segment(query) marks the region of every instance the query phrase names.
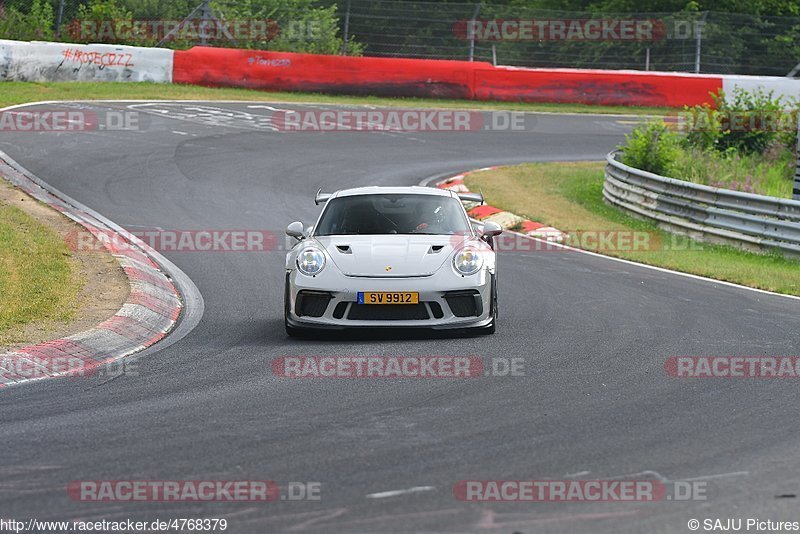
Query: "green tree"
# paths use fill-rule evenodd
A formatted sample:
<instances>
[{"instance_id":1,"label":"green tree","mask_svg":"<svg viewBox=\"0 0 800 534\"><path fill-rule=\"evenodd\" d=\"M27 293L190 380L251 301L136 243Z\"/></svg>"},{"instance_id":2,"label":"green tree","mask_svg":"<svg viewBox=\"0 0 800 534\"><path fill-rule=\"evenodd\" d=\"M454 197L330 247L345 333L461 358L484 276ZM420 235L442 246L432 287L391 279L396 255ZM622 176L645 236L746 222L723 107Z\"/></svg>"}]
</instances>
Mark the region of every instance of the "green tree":
<instances>
[{"instance_id":1,"label":"green tree","mask_svg":"<svg viewBox=\"0 0 800 534\"><path fill-rule=\"evenodd\" d=\"M5 39L20 40L54 40L54 14L52 6L45 0L33 0L30 9L27 13L20 10L13 6L6 8L4 14L0 14L0 36Z\"/></svg>"},{"instance_id":2,"label":"green tree","mask_svg":"<svg viewBox=\"0 0 800 534\"><path fill-rule=\"evenodd\" d=\"M62 35L69 36L74 42L82 42L116 44L146 44L141 42L136 43L141 36L134 35L132 28L133 17L131 12L118 4L116 0L91 0L86 4L80 4L77 16L66 28Z\"/></svg>"},{"instance_id":3,"label":"green tree","mask_svg":"<svg viewBox=\"0 0 800 534\"><path fill-rule=\"evenodd\" d=\"M278 31L261 39L250 40L237 43L239 47L281 51L335 54L341 52L342 40L339 34L339 22L336 5L321 7L312 0L243 0L233 3L223 0L211 3L217 15L229 19L270 20ZM353 55L360 55L363 48L354 41L348 44L348 54Z\"/></svg>"}]
</instances>

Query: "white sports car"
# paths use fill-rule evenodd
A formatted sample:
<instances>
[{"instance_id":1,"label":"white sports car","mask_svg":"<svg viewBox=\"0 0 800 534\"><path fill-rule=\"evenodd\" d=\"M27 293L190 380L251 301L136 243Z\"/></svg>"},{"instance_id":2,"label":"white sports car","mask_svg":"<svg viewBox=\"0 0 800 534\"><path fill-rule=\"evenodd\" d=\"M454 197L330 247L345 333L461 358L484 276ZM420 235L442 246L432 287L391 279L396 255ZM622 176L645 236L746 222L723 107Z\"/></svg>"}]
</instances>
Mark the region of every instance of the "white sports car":
<instances>
[{"instance_id":1,"label":"white sports car","mask_svg":"<svg viewBox=\"0 0 800 534\"><path fill-rule=\"evenodd\" d=\"M499 225L488 222L480 230L473 228L461 201L482 201L482 195L456 193L446 190L415 187L368 187L343 190L330 194L318 192L315 203L325 205L315 225L306 230L301 222L290 223L285 233L298 241L286 257L285 320L287 334L293 336L308 330L377 327L390 327L447 329L468 328L491 334L495 332L497 316L496 256L492 240L503 231Z\"/></svg>"}]
</instances>

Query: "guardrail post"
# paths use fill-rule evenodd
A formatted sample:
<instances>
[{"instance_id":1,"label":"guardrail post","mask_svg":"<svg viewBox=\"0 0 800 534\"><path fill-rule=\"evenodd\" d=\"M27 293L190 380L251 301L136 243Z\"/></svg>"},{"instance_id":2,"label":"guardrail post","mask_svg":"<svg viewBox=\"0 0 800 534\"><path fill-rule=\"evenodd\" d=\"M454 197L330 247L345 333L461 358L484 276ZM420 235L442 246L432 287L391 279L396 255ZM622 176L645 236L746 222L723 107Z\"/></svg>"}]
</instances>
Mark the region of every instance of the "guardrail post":
<instances>
[{"instance_id":1,"label":"guardrail post","mask_svg":"<svg viewBox=\"0 0 800 534\"><path fill-rule=\"evenodd\" d=\"M793 200L800 200L800 156L798 156L797 166L796 166L794 179L793 192Z\"/></svg>"},{"instance_id":2,"label":"guardrail post","mask_svg":"<svg viewBox=\"0 0 800 534\"><path fill-rule=\"evenodd\" d=\"M793 192L793 200L800 200L800 111L797 111L798 131L797 146L797 150L796 154L797 158L795 171L794 175Z\"/></svg>"}]
</instances>

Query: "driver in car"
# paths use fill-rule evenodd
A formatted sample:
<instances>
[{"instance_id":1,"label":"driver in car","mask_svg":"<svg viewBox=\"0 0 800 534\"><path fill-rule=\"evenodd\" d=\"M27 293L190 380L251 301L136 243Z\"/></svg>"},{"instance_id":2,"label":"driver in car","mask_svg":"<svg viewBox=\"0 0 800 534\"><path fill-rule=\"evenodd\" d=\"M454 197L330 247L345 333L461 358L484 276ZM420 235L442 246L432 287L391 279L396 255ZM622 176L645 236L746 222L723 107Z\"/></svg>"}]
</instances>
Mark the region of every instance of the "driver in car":
<instances>
[{"instance_id":1,"label":"driver in car","mask_svg":"<svg viewBox=\"0 0 800 534\"><path fill-rule=\"evenodd\" d=\"M452 233L454 229L445 227L444 222L452 217L445 217L445 209L440 203L431 203L423 202L418 205L416 209L416 220L419 221L412 233Z\"/></svg>"}]
</instances>

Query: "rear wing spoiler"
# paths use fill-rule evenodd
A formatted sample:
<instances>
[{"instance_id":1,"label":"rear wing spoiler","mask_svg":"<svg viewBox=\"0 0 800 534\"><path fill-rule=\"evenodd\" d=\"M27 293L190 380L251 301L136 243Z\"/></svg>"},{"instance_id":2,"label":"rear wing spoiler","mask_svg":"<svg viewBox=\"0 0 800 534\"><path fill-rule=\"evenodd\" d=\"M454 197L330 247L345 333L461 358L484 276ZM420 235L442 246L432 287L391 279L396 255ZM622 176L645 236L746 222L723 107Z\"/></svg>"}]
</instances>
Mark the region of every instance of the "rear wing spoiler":
<instances>
[{"instance_id":1,"label":"rear wing spoiler","mask_svg":"<svg viewBox=\"0 0 800 534\"><path fill-rule=\"evenodd\" d=\"M463 193L457 193L458 198L462 201L469 202L476 202L484 205L485 201L482 192L478 193L470 192L465 192ZM324 193L320 187L315 196L315 204L318 205L326 202L334 195L331 193Z\"/></svg>"},{"instance_id":2,"label":"rear wing spoiler","mask_svg":"<svg viewBox=\"0 0 800 534\"><path fill-rule=\"evenodd\" d=\"M321 187L316 194L315 197L315 201L314 199L316 205L327 202L332 196L334 194L330 193L323 193Z\"/></svg>"},{"instance_id":3,"label":"rear wing spoiler","mask_svg":"<svg viewBox=\"0 0 800 534\"><path fill-rule=\"evenodd\" d=\"M477 202L481 204L485 204L485 200L482 192L477 193L471 192L464 192L462 193L456 193L460 200L466 202Z\"/></svg>"}]
</instances>

